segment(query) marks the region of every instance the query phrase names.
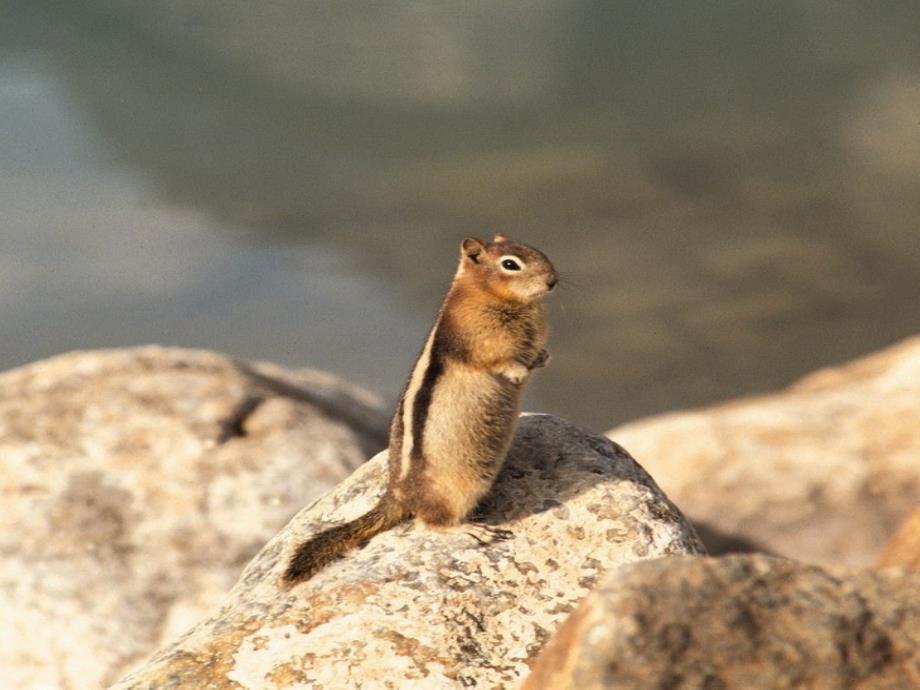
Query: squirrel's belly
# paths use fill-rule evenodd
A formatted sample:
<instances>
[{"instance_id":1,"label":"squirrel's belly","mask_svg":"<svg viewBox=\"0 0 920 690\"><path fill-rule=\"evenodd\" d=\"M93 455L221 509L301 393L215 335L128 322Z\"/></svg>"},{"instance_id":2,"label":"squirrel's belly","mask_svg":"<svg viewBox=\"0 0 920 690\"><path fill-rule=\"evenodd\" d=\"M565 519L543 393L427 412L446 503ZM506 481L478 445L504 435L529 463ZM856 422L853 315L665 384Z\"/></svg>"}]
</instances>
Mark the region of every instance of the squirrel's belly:
<instances>
[{"instance_id":1,"label":"squirrel's belly","mask_svg":"<svg viewBox=\"0 0 920 690\"><path fill-rule=\"evenodd\" d=\"M453 511L461 517L468 513L491 486L502 464L516 426L520 403L520 389L490 374L459 367L451 367L442 374L433 392L424 435L425 478L434 492L453 505Z\"/></svg>"}]
</instances>

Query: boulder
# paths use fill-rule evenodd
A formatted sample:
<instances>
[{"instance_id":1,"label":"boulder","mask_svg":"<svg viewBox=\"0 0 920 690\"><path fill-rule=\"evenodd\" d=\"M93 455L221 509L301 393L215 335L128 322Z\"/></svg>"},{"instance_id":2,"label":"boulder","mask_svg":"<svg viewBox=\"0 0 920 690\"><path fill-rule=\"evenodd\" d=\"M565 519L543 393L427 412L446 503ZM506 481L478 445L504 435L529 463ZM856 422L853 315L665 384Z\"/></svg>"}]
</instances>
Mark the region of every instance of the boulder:
<instances>
[{"instance_id":1,"label":"boulder","mask_svg":"<svg viewBox=\"0 0 920 690\"><path fill-rule=\"evenodd\" d=\"M147 347L138 349L73 353L0 374L0 605L0 688L98 688L112 683L158 647L205 615L239 577L243 566L303 504L323 494L385 443L387 416L373 397L326 374L240 362L209 352Z\"/></svg>"},{"instance_id":2,"label":"boulder","mask_svg":"<svg viewBox=\"0 0 920 690\"><path fill-rule=\"evenodd\" d=\"M278 580L295 548L309 536L333 524L355 518L373 506L386 484L386 453L379 454L314 505L298 514L252 561L218 611L116 685L117 690L157 688L261 689L306 688L423 689L512 687L528 672L530 663L551 633L608 569L642 559L703 552L692 527L646 473L621 447L549 415L523 416L504 469L473 519L513 533L511 539L480 542L486 529L469 525L437 531L409 522L381 534L301 584L287 589Z\"/></svg>"},{"instance_id":3,"label":"boulder","mask_svg":"<svg viewBox=\"0 0 920 690\"><path fill-rule=\"evenodd\" d=\"M918 506L904 521L887 544L878 563L879 568L898 566L920 571L920 506Z\"/></svg>"},{"instance_id":4,"label":"boulder","mask_svg":"<svg viewBox=\"0 0 920 690\"><path fill-rule=\"evenodd\" d=\"M818 371L781 393L722 404L707 409L663 415L616 428L607 435L626 446L642 461L668 494L698 526L713 554L740 548L763 550L819 564L868 566L876 561L886 540L917 502L920 484L920 338L913 338L889 349L840 367ZM736 544L724 543L727 536Z\"/></svg>"},{"instance_id":5,"label":"boulder","mask_svg":"<svg viewBox=\"0 0 920 690\"><path fill-rule=\"evenodd\" d=\"M892 690L920 687L920 573L907 574L894 570L832 574L818 567L757 554L716 558L669 558L630 564L613 571L560 628L542 652L522 690L641 690L652 688L790 690L794 688Z\"/></svg>"}]
</instances>

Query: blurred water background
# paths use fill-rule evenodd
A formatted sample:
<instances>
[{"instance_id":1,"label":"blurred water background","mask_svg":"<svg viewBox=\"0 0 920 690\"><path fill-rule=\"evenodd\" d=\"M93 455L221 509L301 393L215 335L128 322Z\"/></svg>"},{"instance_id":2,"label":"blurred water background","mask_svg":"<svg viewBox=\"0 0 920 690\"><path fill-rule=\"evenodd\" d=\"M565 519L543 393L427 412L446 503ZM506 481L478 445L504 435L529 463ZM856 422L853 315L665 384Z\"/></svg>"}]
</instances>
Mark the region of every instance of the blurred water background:
<instances>
[{"instance_id":1,"label":"blurred water background","mask_svg":"<svg viewBox=\"0 0 920 690\"><path fill-rule=\"evenodd\" d=\"M553 363L535 379L528 404L599 429L642 415L780 387L816 367L860 355L920 329L920 3L813 0L682 2L588 0L251 2L239 0L29 0L0 4L0 369L73 349L156 343L212 348L239 356L328 369L395 399L452 273L462 237L500 231L544 249L572 282L553 297Z\"/></svg>"}]
</instances>

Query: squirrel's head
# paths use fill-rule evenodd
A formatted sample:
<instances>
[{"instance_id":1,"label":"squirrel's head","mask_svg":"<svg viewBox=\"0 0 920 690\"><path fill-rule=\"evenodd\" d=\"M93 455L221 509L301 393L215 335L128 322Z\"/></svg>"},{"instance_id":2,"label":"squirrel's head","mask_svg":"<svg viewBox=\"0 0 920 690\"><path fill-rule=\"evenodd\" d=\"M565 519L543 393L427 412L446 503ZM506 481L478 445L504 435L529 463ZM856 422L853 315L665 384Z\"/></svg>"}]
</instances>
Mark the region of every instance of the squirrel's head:
<instances>
[{"instance_id":1,"label":"squirrel's head","mask_svg":"<svg viewBox=\"0 0 920 690\"><path fill-rule=\"evenodd\" d=\"M553 289L558 281L558 276L548 257L537 249L512 241L500 234L496 234L490 243L471 237L464 239L461 245L460 267L458 275L492 292L503 299L525 303L540 299Z\"/></svg>"}]
</instances>

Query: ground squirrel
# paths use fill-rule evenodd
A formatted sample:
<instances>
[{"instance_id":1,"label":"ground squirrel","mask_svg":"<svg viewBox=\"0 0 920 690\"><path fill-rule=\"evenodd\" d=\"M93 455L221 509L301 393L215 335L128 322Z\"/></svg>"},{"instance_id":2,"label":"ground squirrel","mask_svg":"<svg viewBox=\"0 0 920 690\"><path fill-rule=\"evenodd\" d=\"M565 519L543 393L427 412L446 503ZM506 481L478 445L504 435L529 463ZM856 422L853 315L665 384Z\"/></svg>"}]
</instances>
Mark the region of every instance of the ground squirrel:
<instances>
[{"instance_id":1,"label":"ground squirrel","mask_svg":"<svg viewBox=\"0 0 920 690\"><path fill-rule=\"evenodd\" d=\"M386 492L375 507L357 519L321 532L299 546L282 578L289 583L305 580L349 549L411 517L431 527L449 527L461 523L491 487L503 463L516 426L523 387L531 370L547 363L547 327L543 299L558 283L558 274L542 252L497 234L490 243L472 237L462 241L459 267L399 400L389 433L389 478Z\"/></svg>"}]
</instances>

